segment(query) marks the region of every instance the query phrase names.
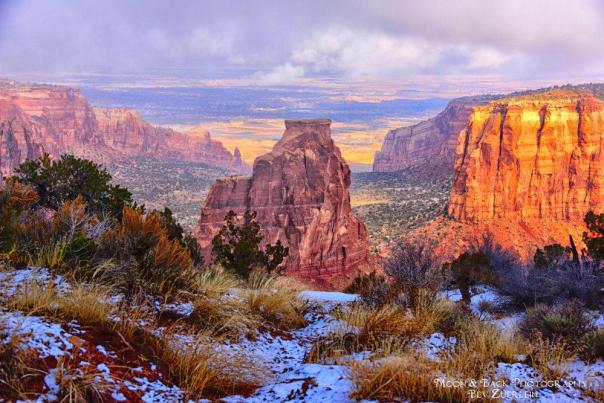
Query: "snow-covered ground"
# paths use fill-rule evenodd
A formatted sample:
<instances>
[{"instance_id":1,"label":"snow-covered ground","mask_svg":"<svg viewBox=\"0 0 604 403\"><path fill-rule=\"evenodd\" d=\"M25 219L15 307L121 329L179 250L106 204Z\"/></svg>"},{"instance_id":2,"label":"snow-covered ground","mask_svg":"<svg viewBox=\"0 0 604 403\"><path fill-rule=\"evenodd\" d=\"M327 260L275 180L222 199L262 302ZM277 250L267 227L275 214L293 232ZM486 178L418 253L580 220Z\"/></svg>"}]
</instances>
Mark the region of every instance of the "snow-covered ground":
<instances>
[{"instance_id":1,"label":"snow-covered ground","mask_svg":"<svg viewBox=\"0 0 604 403\"><path fill-rule=\"evenodd\" d=\"M287 332L262 332L252 340L245 338L238 342L226 342L215 347L232 354L243 354L270 369L264 384L250 396L231 396L221 399L226 402L350 402L353 389L350 368L345 357L332 364L308 363L306 358L315 342L330 333L340 331L344 328L350 330L350 326L334 318L330 312L335 308L345 309L358 300L358 296L336 292L304 291L298 297L307 301L310 307L306 315L307 327ZM95 338L90 329L73 322L63 323L39 316L0 309L0 342L7 343L17 339L22 347L37 351L40 358L79 360L80 370L93 371L110 384L111 397L116 401L128 401L133 396L151 402L181 401L185 393L163 377L155 363L142 360L125 369L117 347ZM557 369L565 374L558 385L552 385L537 371L524 362L508 363L495 363L497 379L505 381L499 396L504 401L594 401L583 392L587 388L604 390L604 360L589 364L573 359ZM0 297L6 299L15 294L20 286L33 279L41 283L53 284L60 293L69 290L69 283L61 276L52 276L44 269L28 269L7 273L0 273ZM469 307L485 320L494 323L504 331L513 329L522 317L521 313L497 318L481 311L487 301L493 304L499 297L496 290L486 287L476 287ZM440 360L444 354L454 352L457 344L455 337L446 337L438 332L413 343L414 347L432 361ZM57 397L57 368L50 368L44 379L45 390L37 401L55 401ZM174 311L184 316L190 315L193 307L189 302L158 305L158 309ZM462 298L458 291L448 291L440 295L458 302ZM349 358L356 360L369 360L370 352L359 352ZM595 322L604 327L604 316L599 316ZM179 342L187 342L187 334Z\"/></svg>"},{"instance_id":2,"label":"snow-covered ground","mask_svg":"<svg viewBox=\"0 0 604 403\"><path fill-rule=\"evenodd\" d=\"M358 296L336 292L304 291L299 296L316 306L306 316L308 326L290 333L287 338L265 334L253 342L247 340L240 344L227 346L236 351L243 349L252 354L272 369L274 378L267 384L248 397L234 396L222 399L227 402L282 402L286 401L301 402L348 402L352 400L348 397L352 391L349 367L342 365L325 365L305 362L305 358L315 341L320 337L337 330L341 323L328 314L327 310L356 300Z\"/></svg>"}]
</instances>

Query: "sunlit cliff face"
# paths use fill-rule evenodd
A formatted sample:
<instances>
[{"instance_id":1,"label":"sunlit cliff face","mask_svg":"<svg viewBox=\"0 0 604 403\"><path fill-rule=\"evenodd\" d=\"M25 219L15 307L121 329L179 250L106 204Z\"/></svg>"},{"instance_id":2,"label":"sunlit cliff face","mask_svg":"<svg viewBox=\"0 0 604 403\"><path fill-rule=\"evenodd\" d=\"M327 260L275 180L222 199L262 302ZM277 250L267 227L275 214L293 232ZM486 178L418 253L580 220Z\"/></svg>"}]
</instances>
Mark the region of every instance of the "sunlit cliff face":
<instances>
[{"instance_id":1,"label":"sunlit cliff face","mask_svg":"<svg viewBox=\"0 0 604 403\"><path fill-rule=\"evenodd\" d=\"M603 186L602 160L604 155L601 151L602 136L601 129L604 118L604 105L602 101L587 94L576 94L553 91L549 94L495 101L486 106L475 108L465 130L460 133L456 155L456 175L448 213L459 220L482 222L498 218L518 217L523 220L540 220L581 221L587 211L601 209Z\"/></svg>"}]
</instances>

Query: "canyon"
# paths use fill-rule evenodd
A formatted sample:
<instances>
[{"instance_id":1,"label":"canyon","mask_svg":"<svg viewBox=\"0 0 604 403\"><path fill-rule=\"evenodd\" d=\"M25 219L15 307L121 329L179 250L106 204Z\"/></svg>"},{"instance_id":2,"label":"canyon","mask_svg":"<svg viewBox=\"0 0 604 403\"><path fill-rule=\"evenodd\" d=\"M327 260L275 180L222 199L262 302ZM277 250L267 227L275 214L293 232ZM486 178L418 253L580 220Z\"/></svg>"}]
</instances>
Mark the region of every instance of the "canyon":
<instances>
[{"instance_id":1,"label":"canyon","mask_svg":"<svg viewBox=\"0 0 604 403\"><path fill-rule=\"evenodd\" d=\"M587 211L602 212L604 177L601 149L604 123L604 86L595 84L537 90L505 95L483 95L454 99L435 117L411 126L390 131L375 158L373 170L381 175L363 177L365 182L382 180L384 189L373 188L366 198L371 202L396 184L389 174L406 171L406 183L419 176L430 178L407 190L418 200L424 192L423 203L432 203L428 214L419 206L405 203L404 214L387 203L372 203L367 215L352 214L350 203L350 169L331 139L331 125L328 119L287 120L283 137L270 152L257 158L253 170L243 162L238 148L231 153L202 127L183 132L149 124L132 108L94 108L79 91L68 87L0 81L0 175L7 176L24 160L38 157L46 153L56 157L63 153L71 153L108 165L113 161L132 161L136 158L191 162L252 175L227 177L216 181L199 216L199 201L215 178L229 172L214 173L208 177L201 194L197 186L178 209L196 231L208 260L210 256L210 242L230 208L240 213L248 209L257 211L267 244L280 240L291 248L286 270L299 276L326 278L352 272L367 259L367 230L357 216L362 215L368 223L381 222L381 228L370 228L372 238L385 226L389 227L374 247L385 252L388 245L406 235L394 224L402 216L417 223L408 235L435 238L446 255L453 256L483 235L492 234L499 243L529 260L537 247L556 242L566 245L570 234L579 243L584 230L583 217ZM181 184L170 188L170 201L186 193ZM441 197L426 183L440 183ZM183 166L173 166L174 176L183 172ZM132 173L119 168L117 178Z\"/></svg>"},{"instance_id":2,"label":"canyon","mask_svg":"<svg viewBox=\"0 0 604 403\"><path fill-rule=\"evenodd\" d=\"M61 86L17 83L13 81L0 81L0 175L9 176L17 166L26 159L34 159L46 153L54 157L64 153L73 153L104 163L111 159L138 156L146 156L164 160L174 160L198 162L213 166L246 172L250 169L242 160L237 149L233 155L219 142L213 140L208 132L181 133L168 128L158 127L149 124L135 111L123 108L108 109L92 107L77 89Z\"/></svg>"},{"instance_id":3,"label":"canyon","mask_svg":"<svg viewBox=\"0 0 604 403\"><path fill-rule=\"evenodd\" d=\"M474 106L483 105L498 96L482 95L484 96L464 97L452 100L443 111L434 117L411 126L394 129L389 131L385 138L380 151L376 153L373 165L373 172L393 172L408 168L416 168L424 166L428 166L431 172L437 171L443 174L450 174L453 167L458 134L465 126Z\"/></svg>"},{"instance_id":4,"label":"canyon","mask_svg":"<svg viewBox=\"0 0 604 403\"><path fill-rule=\"evenodd\" d=\"M368 259L368 244L367 233L364 223L352 214L350 202L350 170L331 138L330 119L305 119L301 120L285 120L285 133L271 151L255 160L251 177L233 176L218 180L211 189L200 215L196 236L203 250L206 261L211 261L211 241L223 224L226 215L231 209L240 216L247 210L256 211L265 244L280 241L289 248L289 255L285 263L285 273L312 280L344 279Z\"/></svg>"},{"instance_id":5,"label":"canyon","mask_svg":"<svg viewBox=\"0 0 604 403\"><path fill-rule=\"evenodd\" d=\"M604 138L604 101L598 97L598 86L593 90L582 87L555 88L510 95L475 105L463 110L469 116L458 132L452 169L453 181L446 215L437 219L416 231L413 236L434 238L440 243L441 252L452 257L480 237L490 234L501 245L513 251L524 260L530 260L536 248L551 243L569 244L569 234L580 243L582 233L585 229L583 218L588 211L602 212L604 197L604 172L602 146ZM453 122L440 123L441 127L459 127L456 114L452 114ZM428 166L440 167L440 161L426 160ZM451 147L447 141L440 149ZM443 117L444 112L431 122ZM441 130L433 133L436 138ZM404 163L411 160L402 157Z\"/></svg>"}]
</instances>

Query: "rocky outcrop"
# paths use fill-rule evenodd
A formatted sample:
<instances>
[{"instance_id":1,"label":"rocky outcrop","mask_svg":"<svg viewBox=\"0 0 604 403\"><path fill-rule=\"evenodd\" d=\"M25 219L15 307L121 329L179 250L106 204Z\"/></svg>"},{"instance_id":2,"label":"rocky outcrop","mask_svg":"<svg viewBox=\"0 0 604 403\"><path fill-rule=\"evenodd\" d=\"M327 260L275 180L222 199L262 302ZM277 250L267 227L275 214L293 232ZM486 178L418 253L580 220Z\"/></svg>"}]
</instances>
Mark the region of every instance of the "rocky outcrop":
<instances>
[{"instance_id":1,"label":"rocky outcrop","mask_svg":"<svg viewBox=\"0 0 604 403\"><path fill-rule=\"evenodd\" d=\"M325 119L312 120L289 120L285 122L286 129L281 139L268 154L259 157L255 160L251 177L230 177L218 180L212 188L202 210L196 234L207 260L211 259L211 240L222 225L226 214L231 209L240 215L247 210L256 211L265 243L275 243L278 239L291 250L286 262L286 272L308 277L313 277L345 272L353 269L368 258L367 232L364 224L352 214L350 203L350 170L331 138L330 127L331 120Z\"/></svg>"},{"instance_id":2,"label":"rocky outcrop","mask_svg":"<svg viewBox=\"0 0 604 403\"><path fill-rule=\"evenodd\" d=\"M103 137L104 144L127 155L135 156L144 155L166 160L170 159L175 160L202 162L212 166L236 169L242 172L246 172L250 169L236 155L232 155L220 142L212 140L209 132L197 130L185 133L181 133L168 128L153 126L143 120L139 113L131 109L119 108L95 108L95 113L99 134Z\"/></svg>"},{"instance_id":3,"label":"rocky outcrop","mask_svg":"<svg viewBox=\"0 0 604 403\"><path fill-rule=\"evenodd\" d=\"M94 159L95 155L126 157L143 155L161 159L170 159L205 163L214 166L248 172L250 168L238 157L233 155L219 142L212 140L208 132L187 134L178 132L171 129L153 126L143 120L137 112L121 108L114 109L92 108L78 90L59 86L22 84L10 81L0 82L0 171L3 176L10 174L14 168L26 159L39 157L45 152L55 157L63 153L76 152L83 149L87 151L86 156Z\"/></svg>"},{"instance_id":4,"label":"rocky outcrop","mask_svg":"<svg viewBox=\"0 0 604 403\"><path fill-rule=\"evenodd\" d=\"M448 209L449 218L431 224L414 235L424 238L434 233L445 250L453 255L462 251L468 240L490 234L501 245L513 251L524 261L530 262L536 248L551 243L569 244L569 234L579 243L585 228L583 218L588 211L602 212L604 205L604 155L602 148L604 137L604 102L589 92L557 89L515 96L491 102L487 105L474 107L464 129L460 131L456 153L454 179Z\"/></svg>"},{"instance_id":5,"label":"rocky outcrop","mask_svg":"<svg viewBox=\"0 0 604 403\"><path fill-rule=\"evenodd\" d=\"M8 176L12 173L13 169L26 159L34 159L44 154L45 146L49 153L56 155L57 149L57 144L51 141L46 144L41 143L41 139L49 137L47 126L37 124L19 108L4 100L0 100L0 178Z\"/></svg>"},{"instance_id":6,"label":"rocky outcrop","mask_svg":"<svg viewBox=\"0 0 604 403\"><path fill-rule=\"evenodd\" d=\"M483 104L496 96L463 97L451 101L445 109L435 117L411 126L390 130L386 136L380 151L376 153L373 165L373 172L393 172L408 168L429 165L432 173L436 170L448 173L452 171L458 134L465 126L474 106Z\"/></svg>"},{"instance_id":7,"label":"rocky outcrop","mask_svg":"<svg viewBox=\"0 0 604 403\"><path fill-rule=\"evenodd\" d=\"M588 210L601 210L604 200L604 154L601 149L604 136L604 102L588 94L559 91L553 91L544 94L525 97L517 97L494 102L486 106L474 108L466 127L460 134L456 154L455 177L450 199L449 214L460 221L483 222L498 218L517 218L524 221L537 220L548 220L581 221Z\"/></svg>"},{"instance_id":8,"label":"rocky outcrop","mask_svg":"<svg viewBox=\"0 0 604 403\"><path fill-rule=\"evenodd\" d=\"M431 240L438 244L437 253L447 260L454 258L485 237L490 237L505 249L511 251L526 263L532 262L536 248L553 243L568 245L570 235L579 246L585 229L584 216L590 210L600 213L604 211L604 156L602 150L604 138L604 84L588 84L527 91L506 96L495 96L491 101L470 107L467 119L457 135L454 163L451 168L454 178L446 214L407 234L406 239ZM427 168L439 167L432 160L425 161Z\"/></svg>"}]
</instances>

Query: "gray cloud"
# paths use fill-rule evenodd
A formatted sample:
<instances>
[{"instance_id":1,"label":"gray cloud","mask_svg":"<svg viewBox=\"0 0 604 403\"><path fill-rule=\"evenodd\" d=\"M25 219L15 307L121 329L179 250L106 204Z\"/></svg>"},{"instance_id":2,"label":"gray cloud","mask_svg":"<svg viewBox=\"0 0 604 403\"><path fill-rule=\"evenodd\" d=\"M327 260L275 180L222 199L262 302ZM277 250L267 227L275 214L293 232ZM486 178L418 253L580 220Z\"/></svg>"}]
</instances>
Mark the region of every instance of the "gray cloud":
<instances>
[{"instance_id":1,"label":"gray cloud","mask_svg":"<svg viewBox=\"0 0 604 403\"><path fill-rule=\"evenodd\" d=\"M305 77L364 78L372 79L397 78L412 74L453 74L462 75L499 74L505 77L519 78L532 76L604 74L604 11L598 0L543 0L377 1L345 0L265 1L149 1L117 0L91 1L0 0L0 75L15 75L40 72L49 74L98 71L111 72L149 73L158 70L177 75L181 66L203 77L252 77L263 82L284 82Z\"/></svg>"}]
</instances>

